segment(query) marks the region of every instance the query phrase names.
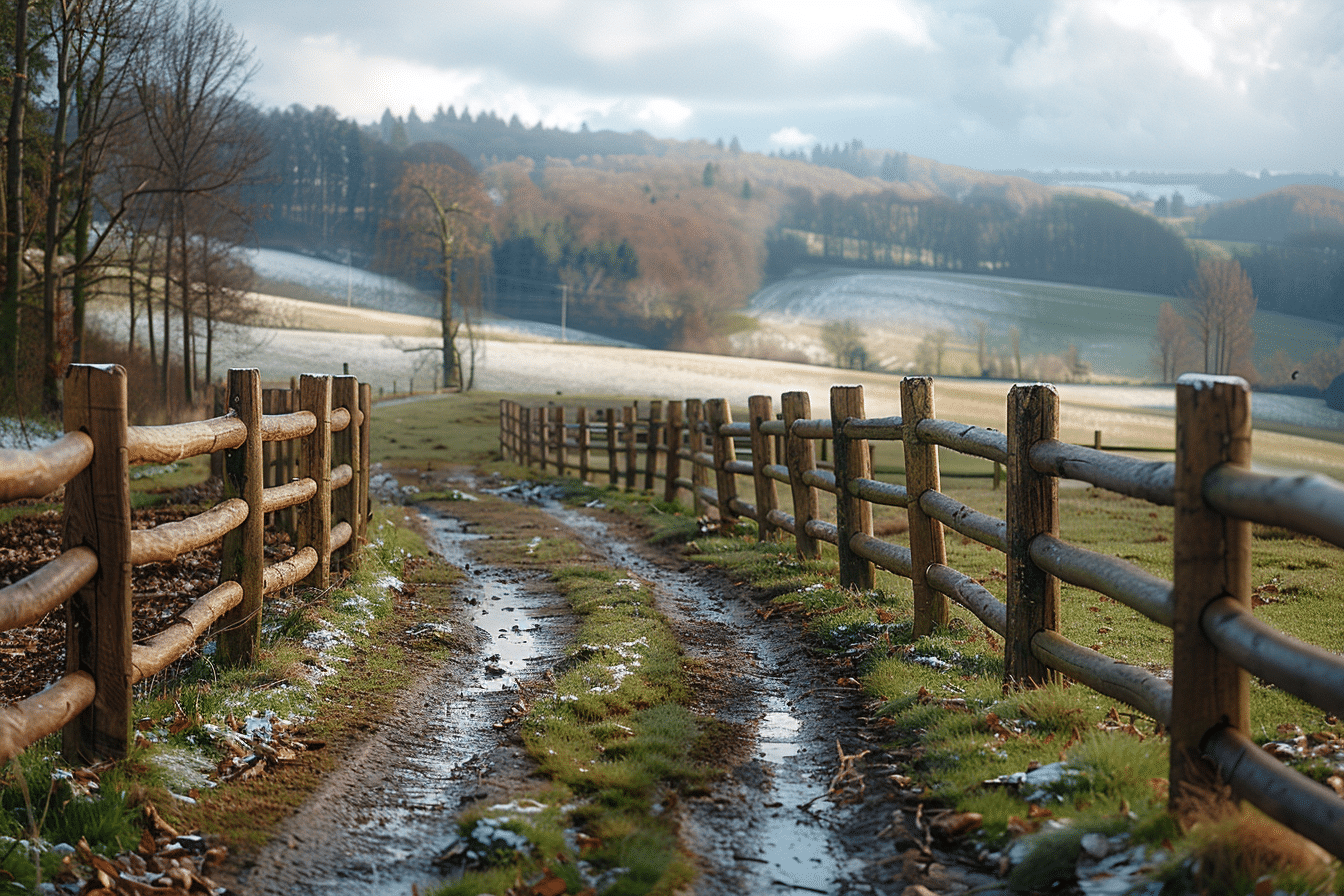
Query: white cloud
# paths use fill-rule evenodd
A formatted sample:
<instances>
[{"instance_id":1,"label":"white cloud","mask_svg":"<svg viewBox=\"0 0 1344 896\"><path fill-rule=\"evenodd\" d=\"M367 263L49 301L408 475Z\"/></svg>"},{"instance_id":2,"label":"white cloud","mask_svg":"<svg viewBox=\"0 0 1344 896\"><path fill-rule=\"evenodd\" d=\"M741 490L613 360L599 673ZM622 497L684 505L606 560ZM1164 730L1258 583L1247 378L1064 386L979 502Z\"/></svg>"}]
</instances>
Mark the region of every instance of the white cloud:
<instances>
[{"instance_id":1,"label":"white cloud","mask_svg":"<svg viewBox=\"0 0 1344 896\"><path fill-rule=\"evenodd\" d=\"M818 141L815 135L804 133L798 128L794 126L787 126L771 134L768 139L770 143L777 147L791 149L815 145Z\"/></svg>"},{"instance_id":2,"label":"white cloud","mask_svg":"<svg viewBox=\"0 0 1344 896\"><path fill-rule=\"evenodd\" d=\"M506 119L515 114L527 126L539 123L576 130L583 122L597 127L608 121L618 127L640 126L663 133L683 126L693 114L692 108L674 97L605 96L519 82L503 74L483 69L442 68L405 59L366 53L356 42L329 34L300 38L291 52L282 55L285 70L279 79L266 79L262 102L283 107L295 103L311 106L327 105L362 122L376 120L386 108L402 116L414 107L423 118L440 106L494 112ZM277 64L272 57L268 69Z\"/></svg>"},{"instance_id":3,"label":"white cloud","mask_svg":"<svg viewBox=\"0 0 1344 896\"><path fill-rule=\"evenodd\" d=\"M453 4L382 0L375 19L355 0L218 0L221 8L257 44L265 69L254 86L265 104L325 104L362 121L415 107L423 116L450 104L563 127L643 128L659 136L713 139L738 134L747 148L792 148L862 139L869 147L899 149L978 167L1044 166L1330 169L1344 140L1344 121L1329 113L1344 90L1344 7L1332 0L783 0L454 0Z\"/></svg>"}]
</instances>

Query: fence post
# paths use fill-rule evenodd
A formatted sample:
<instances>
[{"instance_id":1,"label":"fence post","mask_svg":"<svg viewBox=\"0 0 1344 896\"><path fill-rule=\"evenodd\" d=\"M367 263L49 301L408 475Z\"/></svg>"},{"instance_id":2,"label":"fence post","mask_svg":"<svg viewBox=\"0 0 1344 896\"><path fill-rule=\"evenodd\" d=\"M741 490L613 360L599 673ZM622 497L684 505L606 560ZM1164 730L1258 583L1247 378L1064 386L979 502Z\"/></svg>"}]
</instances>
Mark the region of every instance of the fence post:
<instances>
[{"instance_id":1,"label":"fence post","mask_svg":"<svg viewBox=\"0 0 1344 896\"><path fill-rule=\"evenodd\" d=\"M795 520L795 542L798 555L805 559L820 559L820 549L818 541L806 532L806 522L818 518L818 499L817 490L803 481L803 473L815 469L815 448L811 440L795 435L792 428L795 421L811 419L810 397L807 392L796 391L782 394L781 405L786 433L784 439L784 460L789 472L791 493Z\"/></svg>"},{"instance_id":2,"label":"fence post","mask_svg":"<svg viewBox=\"0 0 1344 896\"><path fill-rule=\"evenodd\" d=\"M291 439L279 443L283 456L281 469L283 480L281 484L286 483L300 477L298 457L302 440ZM291 544L298 545L299 535L299 510L297 506L292 506L281 511L283 526L290 538ZM300 398L296 380L292 377L290 389L283 392L279 399L281 407L277 409L286 414L300 411Z\"/></svg>"},{"instance_id":3,"label":"fence post","mask_svg":"<svg viewBox=\"0 0 1344 896\"><path fill-rule=\"evenodd\" d=\"M622 408L622 420L624 437L625 457L624 481L626 491L634 491L636 483L637 451L636 433L637 405L629 405Z\"/></svg>"},{"instance_id":4,"label":"fence post","mask_svg":"<svg viewBox=\"0 0 1344 896\"><path fill-rule=\"evenodd\" d=\"M346 521L351 527L351 537L337 552L336 559L343 567L351 562L358 545L357 511L358 483L360 477L359 460L360 449L358 385L357 377L342 374L333 378L332 400L335 407L346 407L350 414L350 424L343 430L333 434L332 447L332 465L350 464L353 475L348 486L334 491L332 495L332 522Z\"/></svg>"},{"instance_id":5,"label":"fence post","mask_svg":"<svg viewBox=\"0 0 1344 896\"><path fill-rule=\"evenodd\" d=\"M901 382L902 438L906 472L907 510L912 567L912 588L914 600L914 633L916 637L927 635L948 622L949 614L948 598L928 585L926 575L929 565L946 563L946 551L942 524L926 515L919 504L919 498L926 491L940 489L940 469L936 445L923 441L917 432L919 421L934 417L933 379L929 377L905 377Z\"/></svg>"},{"instance_id":6,"label":"fence post","mask_svg":"<svg viewBox=\"0 0 1344 896\"><path fill-rule=\"evenodd\" d=\"M666 453L664 499L666 503L674 503L677 499L679 490L676 481L681 475L681 462L680 451L683 431L682 402L678 400L670 400L667 407L667 420L665 430L665 443Z\"/></svg>"},{"instance_id":7,"label":"fence post","mask_svg":"<svg viewBox=\"0 0 1344 896\"><path fill-rule=\"evenodd\" d=\"M737 498L736 474L727 469L728 463L736 460L735 439L731 436L721 434L721 427L732 423L731 409L726 399L719 398L706 401L704 407L709 427L713 455L719 514L721 522L729 522L737 520L737 514L732 505Z\"/></svg>"},{"instance_id":8,"label":"fence post","mask_svg":"<svg viewBox=\"0 0 1344 896\"><path fill-rule=\"evenodd\" d=\"M769 520L769 514L778 508L778 498L776 482L765 473L766 468L775 462L774 442L770 436L760 431L761 423L774 419L772 400L768 395L749 396L748 406L751 431L751 441L755 502L757 510L758 536L759 541L771 541L777 539L778 527Z\"/></svg>"},{"instance_id":9,"label":"fence post","mask_svg":"<svg viewBox=\"0 0 1344 896\"><path fill-rule=\"evenodd\" d=\"M851 438L844 433L844 425L847 419L861 419L865 416L863 386L832 386L830 394L831 414L834 446L834 469L836 488L836 507L841 587L869 590L875 587L875 568L872 562L855 554L850 547L850 540L854 534L872 535L872 508L870 503L852 494L849 489L850 480L871 477L870 457L866 439Z\"/></svg>"},{"instance_id":10,"label":"fence post","mask_svg":"<svg viewBox=\"0 0 1344 896\"><path fill-rule=\"evenodd\" d=\"M1058 579L1038 567L1029 556L1029 543L1039 534L1059 535L1057 478L1034 471L1029 461L1030 448L1038 441L1057 438L1059 409L1056 389L1049 384L1013 385L1008 397L1007 418L1008 463L1006 504L1007 564L1007 632L1005 648L1005 683L1034 687L1060 681L1062 676L1036 658L1031 651L1031 639L1040 631L1059 631L1060 614L1060 584Z\"/></svg>"},{"instance_id":11,"label":"fence post","mask_svg":"<svg viewBox=\"0 0 1344 896\"><path fill-rule=\"evenodd\" d=\"M551 414L554 433L554 440L556 451L556 471L558 476L564 477L566 469L567 455L566 410L562 405L552 408Z\"/></svg>"},{"instance_id":12,"label":"fence post","mask_svg":"<svg viewBox=\"0 0 1344 896\"><path fill-rule=\"evenodd\" d=\"M550 446L550 417L548 407L543 406L535 409L534 417L538 427L537 439L538 457L538 469L541 473L545 473L547 469Z\"/></svg>"},{"instance_id":13,"label":"fence post","mask_svg":"<svg viewBox=\"0 0 1344 896\"><path fill-rule=\"evenodd\" d=\"M693 502L693 511L697 517L704 515L704 504L700 488L708 486L708 470L696 460L696 455L702 452L704 447L704 436L701 430L704 414L704 405L701 399L686 399L685 404L688 449L691 456L691 475Z\"/></svg>"},{"instance_id":14,"label":"fence post","mask_svg":"<svg viewBox=\"0 0 1344 896\"><path fill-rule=\"evenodd\" d=\"M522 465L530 469L533 463L531 408L519 405L518 412L520 416L519 425L522 452L520 458Z\"/></svg>"},{"instance_id":15,"label":"fence post","mask_svg":"<svg viewBox=\"0 0 1344 896\"><path fill-rule=\"evenodd\" d=\"M615 408L606 408L605 413L607 461L608 467L608 481L611 486L615 486L619 483L617 427Z\"/></svg>"},{"instance_id":16,"label":"fence post","mask_svg":"<svg viewBox=\"0 0 1344 896\"><path fill-rule=\"evenodd\" d=\"M256 369L230 369L227 380L228 406L247 429L247 438L239 448L225 451L224 497L241 498L249 505L249 514L243 524L226 534L222 543L220 581L237 581L243 590L240 602L220 619L217 656L222 666L243 667L251 664L260 645L261 617L264 592L264 520L261 511L264 483L262 457L260 372Z\"/></svg>"},{"instance_id":17,"label":"fence post","mask_svg":"<svg viewBox=\"0 0 1344 896\"><path fill-rule=\"evenodd\" d=\"M509 413L508 408L510 402L506 399L500 399L498 408L499 418L499 446L500 456L502 460L506 461L510 460L507 437Z\"/></svg>"},{"instance_id":18,"label":"fence post","mask_svg":"<svg viewBox=\"0 0 1344 896\"><path fill-rule=\"evenodd\" d=\"M653 493L656 474L659 442L658 435L662 413L662 400L651 400L650 405L646 437L645 465L644 476L644 490L649 493Z\"/></svg>"},{"instance_id":19,"label":"fence post","mask_svg":"<svg viewBox=\"0 0 1344 896\"><path fill-rule=\"evenodd\" d=\"M1203 737L1220 724L1249 731L1248 674L1223 656L1207 641L1199 621L1209 602L1227 595L1250 609L1250 523L1221 516L1205 504L1201 486L1208 471L1224 463L1243 468L1250 466L1252 429L1249 386L1240 378L1184 375L1177 382L1173 594L1174 600L1172 722L1170 733L1170 800L1173 811L1189 811L1191 800L1217 792L1214 768L1201 759Z\"/></svg>"},{"instance_id":20,"label":"fence post","mask_svg":"<svg viewBox=\"0 0 1344 896\"><path fill-rule=\"evenodd\" d=\"M85 671L93 676L95 685L94 703L63 729L63 750L68 759L85 763L124 756L128 748L132 704L131 683L131 652L132 636L130 548L131 530L127 444L127 387L125 370L119 365L74 365L69 368L64 388L64 427L67 432L81 430L91 437L95 449L90 464L65 486L63 548L88 546L98 555L98 572L66 604L66 672Z\"/></svg>"},{"instance_id":21,"label":"fence post","mask_svg":"<svg viewBox=\"0 0 1344 896\"><path fill-rule=\"evenodd\" d=\"M359 401L362 417L359 435L359 451L360 463L359 488L357 500L358 522L357 532L361 542L367 542L367 533L371 510L369 492L371 452L370 447L372 400L372 386L368 383L360 383L359 388Z\"/></svg>"},{"instance_id":22,"label":"fence post","mask_svg":"<svg viewBox=\"0 0 1344 896\"><path fill-rule=\"evenodd\" d=\"M590 478L590 435L588 419L588 408L584 404L577 408L576 415L578 428L577 433L579 474L582 482L587 483Z\"/></svg>"},{"instance_id":23,"label":"fence post","mask_svg":"<svg viewBox=\"0 0 1344 896\"><path fill-rule=\"evenodd\" d=\"M277 449L280 443L272 441L262 443L262 453L263 487L272 487L279 484L279 470L277 464ZM275 389L262 389L262 415L275 413ZM266 524L275 525L275 513L266 515Z\"/></svg>"},{"instance_id":24,"label":"fence post","mask_svg":"<svg viewBox=\"0 0 1344 896\"><path fill-rule=\"evenodd\" d=\"M301 440L299 477L313 479L318 488L313 498L299 506L299 547L312 547L317 553L318 561L313 570L304 580L304 585L324 591L330 586L331 473L331 412L332 378L325 375L303 374L300 379L299 400L301 409L313 413L316 419L316 426L313 432Z\"/></svg>"}]
</instances>

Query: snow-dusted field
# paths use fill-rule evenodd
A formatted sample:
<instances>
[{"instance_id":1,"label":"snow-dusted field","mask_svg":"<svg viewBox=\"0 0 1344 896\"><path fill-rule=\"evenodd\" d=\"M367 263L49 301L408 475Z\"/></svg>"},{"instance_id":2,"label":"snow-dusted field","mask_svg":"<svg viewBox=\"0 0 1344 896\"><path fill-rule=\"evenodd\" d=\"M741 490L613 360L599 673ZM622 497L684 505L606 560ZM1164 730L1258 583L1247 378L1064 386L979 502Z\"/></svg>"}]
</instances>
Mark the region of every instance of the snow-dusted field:
<instances>
[{"instance_id":1,"label":"snow-dusted field","mask_svg":"<svg viewBox=\"0 0 1344 896\"><path fill-rule=\"evenodd\" d=\"M521 341L521 336L484 327L477 345L475 388L482 390L535 395L539 403L565 396L696 398L724 397L741 407L749 395L801 390L811 393L814 416L826 416L828 388L837 384L863 383L869 416L899 415L899 376L745 358L542 341ZM340 373L344 366L379 392L431 389L440 359L437 322L427 318L258 297L272 313L271 322L282 326L232 326L223 328L215 349L216 377L229 367L258 367L267 382L282 382L305 372ZM1090 444L1094 430L1102 429L1107 444L1172 445L1174 393L1170 387L1087 385L1060 385L1062 438ZM938 416L1003 429L1008 382L940 377L935 387ZM1261 430L1256 435L1255 455L1264 463L1324 470L1344 479L1344 445ZM1324 408L1323 402L1256 394L1254 404L1257 422L1289 422L1344 432L1344 415ZM125 315L104 307L95 314L101 327L125 334ZM327 329L289 329L294 326L319 326ZM464 364L469 349L463 340Z\"/></svg>"}]
</instances>

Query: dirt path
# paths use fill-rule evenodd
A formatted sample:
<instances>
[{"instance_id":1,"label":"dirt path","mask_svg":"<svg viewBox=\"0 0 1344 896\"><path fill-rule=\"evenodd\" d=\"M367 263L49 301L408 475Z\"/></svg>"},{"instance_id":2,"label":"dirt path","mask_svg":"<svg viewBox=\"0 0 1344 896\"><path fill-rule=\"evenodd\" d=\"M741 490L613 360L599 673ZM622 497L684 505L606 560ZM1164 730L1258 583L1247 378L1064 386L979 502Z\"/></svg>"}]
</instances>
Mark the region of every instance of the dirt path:
<instances>
[{"instance_id":1,"label":"dirt path","mask_svg":"<svg viewBox=\"0 0 1344 896\"><path fill-rule=\"evenodd\" d=\"M968 871L947 870L947 856L919 853L908 817L911 796L899 789L900 758L883 753L864 724L861 694L805 649L787 622L762 618L754 601L713 572L647 546L607 518L561 506L543 496L541 510L583 543L590 559L628 571L656 586L659 606L696 662L698 711L718 718L726 732L714 761L731 770L706 796L685 800L679 808L684 843L701 865L696 894L855 893L896 894L919 882L945 894L994 882ZM535 783L533 767L510 728L496 728L517 698L517 679L536 679L561 659L570 628L564 602L546 587L545 573L482 565L473 557L470 527L443 514L425 515L431 547L466 572L449 625L474 628L475 651L431 671L286 826L238 883L246 894L406 894L438 878L432 860L453 840L455 814L472 802L501 803Z\"/></svg>"},{"instance_id":2,"label":"dirt path","mask_svg":"<svg viewBox=\"0 0 1344 896\"><path fill-rule=\"evenodd\" d=\"M406 894L442 878L431 862L454 838L453 816L468 803L505 801L533 769L520 744L494 724L508 716L517 696L516 679L535 677L559 659L566 640L568 615L562 599L546 588L544 573L483 566L472 561L469 544L479 538L455 519L429 513L424 520L432 549L469 573L455 590L455 608L445 625L471 632L475 649L425 674L399 705L275 837L240 883L244 892L258 896L301 896L305 894Z\"/></svg>"}]
</instances>

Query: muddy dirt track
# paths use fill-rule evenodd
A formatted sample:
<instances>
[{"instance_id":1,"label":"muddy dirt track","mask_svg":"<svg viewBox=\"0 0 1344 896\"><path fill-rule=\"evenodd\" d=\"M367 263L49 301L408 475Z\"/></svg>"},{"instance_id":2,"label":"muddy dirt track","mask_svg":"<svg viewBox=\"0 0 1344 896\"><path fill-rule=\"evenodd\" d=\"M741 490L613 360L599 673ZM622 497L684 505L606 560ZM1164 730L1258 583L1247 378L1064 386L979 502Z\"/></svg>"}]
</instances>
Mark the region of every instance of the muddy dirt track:
<instances>
[{"instance_id":1,"label":"muddy dirt track","mask_svg":"<svg viewBox=\"0 0 1344 896\"><path fill-rule=\"evenodd\" d=\"M845 675L809 654L785 618L762 618L757 602L716 573L642 544L637 535L600 512L569 509L533 491L542 511L582 543L588 559L626 571L656 587L659 609L670 619L685 650L697 660L698 712L714 715L742 736L725 739L718 762L731 771L705 796L686 799L677 806L684 847L696 857L701 872L693 892L700 894L850 893L897 894L918 883L944 894L996 883L936 851L928 852L910 813L918 796L903 789L901 757L884 753L865 723L859 691L837 680ZM425 530L433 549L466 572L447 624L469 636L476 649L428 673L281 831L235 885L245 894L406 894L442 877L432 860L453 840L455 814L473 803L509 803L517 793L542 783L506 720L520 697L562 659L570 626L564 601L548 588L544 573L483 565L472 553L477 536L445 510L425 512Z\"/></svg>"}]
</instances>

